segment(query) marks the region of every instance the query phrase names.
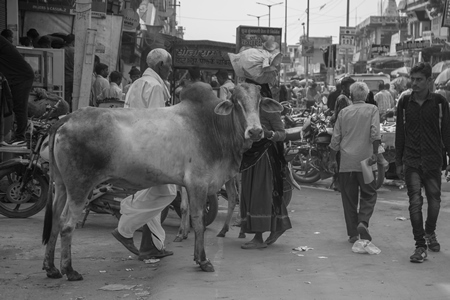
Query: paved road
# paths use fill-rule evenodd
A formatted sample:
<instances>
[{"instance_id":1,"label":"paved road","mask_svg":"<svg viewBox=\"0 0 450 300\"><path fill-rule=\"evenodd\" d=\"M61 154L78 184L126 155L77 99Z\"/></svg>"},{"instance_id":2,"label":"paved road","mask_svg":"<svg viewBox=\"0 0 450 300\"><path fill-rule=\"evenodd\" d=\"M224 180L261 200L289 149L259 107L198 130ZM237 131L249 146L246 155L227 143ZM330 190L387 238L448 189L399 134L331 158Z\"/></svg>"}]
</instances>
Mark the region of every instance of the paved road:
<instances>
[{"instance_id":1,"label":"paved road","mask_svg":"<svg viewBox=\"0 0 450 300\"><path fill-rule=\"evenodd\" d=\"M380 255L354 254L347 240L341 202L339 194L326 188L329 182L325 181L308 186L296 192L289 208L293 229L288 231L273 245L263 250L241 250L240 245L251 238L237 239L239 229L234 226L225 239L215 237L222 225L225 214L226 202L222 200L217 220L206 229L206 252L216 269L215 273L204 273L193 263L193 233L182 243L172 243L180 220L172 211L165 223L168 242L167 248L174 251L175 255L153 265L140 262L113 239L110 232L118 222L110 215L90 215L85 228L76 230L72 247L74 268L83 274L84 282L69 282L64 279L50 280L41 269L44 249L40 244L43 213L26 220L17 220L0 217L0 289L0 299L175 299L394 299L450 299L450 225L450 192L444 192L437 234L443 250L439 253L429 253L429 259L422 264L413 264L408 261L414 246L409 220L397 221L396 217L408 217L406 190L391 186L385 186L379 190L378 201L370 226L374 244L382 250ZM131 290L105 291L98 289L109 284L136 285ZM298 252L291 250L299 246L307 246L314 249L305 252ZM444 184L444 191L450 190L449 184ZM140 240L140 233L136 233L136 243ZM59 246L56 253L59 259Z\"/></svg>"}]
</instances>

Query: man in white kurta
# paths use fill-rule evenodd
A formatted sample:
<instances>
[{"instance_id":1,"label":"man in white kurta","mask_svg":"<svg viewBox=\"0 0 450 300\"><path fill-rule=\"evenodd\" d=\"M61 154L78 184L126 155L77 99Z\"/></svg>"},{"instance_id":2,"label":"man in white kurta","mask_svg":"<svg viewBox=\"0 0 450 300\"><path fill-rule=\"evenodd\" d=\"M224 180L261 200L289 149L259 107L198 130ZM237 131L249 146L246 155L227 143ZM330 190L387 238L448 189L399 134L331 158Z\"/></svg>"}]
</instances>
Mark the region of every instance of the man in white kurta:
<instances>
[{"instance_id":1,"label":"man in white kurta","mask_svg":"<svg viewBox=\"0 0 450 300\"><path fill-rule=\"evenodd\" d=\"M135 194L124 199L121 203L121 217L117 228L112 234L129 250L134 253L139 255L139 259L143 260L153 257L163 257L174 253L164 249L165 232L161 225L160 218L160 212L176 197L176 186L171 184L166 184L139 191ZM169 53L163 49L154 49L148 54L147 59L148 67L141 78L135 81L130 88L126 96L124 108L141 108L143 109L164 107L170 96L169 92L163 80L167 78L171 70L171 57ZM134 232L146 223L151 233L151 242L149 242L150 238L146 235L146 228L144 227L141 245L139 253L137 253L132 240ZM147 239L147 243L143 242Z\"/></svg>"}]
</instances>

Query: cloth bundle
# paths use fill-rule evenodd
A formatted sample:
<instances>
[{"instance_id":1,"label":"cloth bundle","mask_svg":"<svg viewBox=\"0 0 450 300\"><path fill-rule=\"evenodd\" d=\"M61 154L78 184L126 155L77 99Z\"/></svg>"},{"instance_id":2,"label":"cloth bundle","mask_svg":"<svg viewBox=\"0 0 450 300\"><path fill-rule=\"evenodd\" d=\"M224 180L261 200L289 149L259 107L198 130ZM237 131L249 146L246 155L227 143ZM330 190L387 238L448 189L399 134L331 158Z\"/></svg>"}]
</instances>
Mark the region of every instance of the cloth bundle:
<instances>
[{"instance_id":1,"label":"cloth bundle","mask_svg":"<svg viewBox=\"0 0 450 300\"><path fill-rule=\"evenodd\" d=\"M279 66L283 55L279 52L272 53L264 49L251 48L243 51L237 54L228 53L234 70L237 76L250 79L260 84L273 83L276 81Z\"/></svg>"}]
</instances>

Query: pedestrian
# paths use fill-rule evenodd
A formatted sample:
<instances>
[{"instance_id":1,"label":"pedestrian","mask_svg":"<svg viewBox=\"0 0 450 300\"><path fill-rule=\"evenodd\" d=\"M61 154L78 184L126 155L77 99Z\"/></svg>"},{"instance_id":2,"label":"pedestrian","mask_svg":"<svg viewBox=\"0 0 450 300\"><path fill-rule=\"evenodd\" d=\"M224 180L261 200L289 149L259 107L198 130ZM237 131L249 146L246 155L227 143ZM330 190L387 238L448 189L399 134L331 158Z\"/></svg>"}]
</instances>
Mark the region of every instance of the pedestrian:
<instances>
[{"instance_id":1,"label":"pedestrian","mask_svg":"<svg viewBox=\"0 0 450 300\"><path fill-rule=\"evenodd\" d=\"M13 44L13 39L14 35L12 30L8 29L3 29L5 30L2 30L0 34L12 44Z\"/></svg>"},{"instance_id":2,"label":"pedestrian","mask_svg":"<svg viewBox=\"0 0 450 300\"><path fill-rule=\"evenodd\" d=\"M397 108L397 114L395 140L396 160L396 169L398 177L405 180L408 193L410 217L415 244L415 253L409 257L411 262L422 263L427 257L427 249L436 252L440 252L440 245L437 240L435 231L441 203L441 169L443 165L443 144L446 151L450 151L450 124L449 105L446 99L441 95L430 92L429 85L432 81L432 69L430 63L419 63L410 70L410 77L412 85L412 93L401 96ZM428 204L427 215L424 226L422 211L423 199L421 192L423 186ZM446 173L450 171L450 167L447 166Z\"/></svg>"},{"instance_id":3,"label":"pedestrian","mask_svg":"<svg viewBox=\"0 0 450 300\"><path fill-rule=\"evenodd\" d=\"M9 146L22 147L27 145L25 138L25 134L28 123L28 99L34 80L34 71L18 51L15 46L2 36L0 36L0 71L6 78L11 91L12 99L13 103L12 104L16 125L14 137L8 142L3 141L2 146Z\"/></svg>"},{"instance_id":4,"label":"pedestrian","mask_svg":"<svg viewBox=\"0 0 450 300\"><path fill-rule=\"evenodd\" d=\"M30 39L31 43L34 48L39 48L38 41L40 36L36 29L32 28L28 30L26 34L29 39Z\"/></svg>"},{"instance_id":5,"label":"pedestrian","mask_svg":"<svg viewBox=\"0 0 450 300\"><path fill-rule=\"evenodd\" d=\"M242 177L241 205L240 206L242 219L241 224L241 231L248 233L255 233L254 237L251 241L241 245L241 249L256 249L265 248L269 245L273 244L286 230L292 228L286 207L283 200L283 183L282 174L286 163L284 159L283 144L286 135L280 113L268 113L261 109L260 112L260 120L264 130L264 138L257 142L254 142L249 150L244 153L241 165ZM271 98L272 96L268 84L261 85L261 96ZM263 233L268 231L272 232L264 242L263 237ZM254 84L258 84L248 79L246 81Z\"/></svg>"},{"instance_id":6,"label":"pedestrian","mask_svg":"<svg viewBox=\"0 0 450 300\"><path fill-rule=\"evenodd\" d=\"M129 72L129 76L130 76L131 83L126 85L123 90L123 93L126 95L129 89L134 82L141 77L141 72L136 66L132 66L132 67Z\"/></svg>"},{"instance_id":7,"label":"pedestrian","mask_svg":"<svg viewBox=\"0 0 450 300\"><path fill-rule=\"evenodd\" d=\"M330 110L334 111L335 109L335 104L337 99L341 93L341 84L342 83L338 82L336 84L336 90L330 93L327 100L327 106Z\"/></svg>"},{"instance_id":8,"label":"pedestrian","mask_svg":"<svg viewBox=\"0 0 450 300\"><path fill-rule=\"evenodd\" d=\"M371 92L370 90L368 94L365 102L369 104L371 104L377 106L377 104L374 98L374 95L372 91Z\"/></svg>"},{"instance_id":9,"label":"pedestrian","mask_svg":"<svg viewBox=\"0 0 450 300\"><path fill-rule=\"evenodd\" d=\"M65 58L64 79L64 88L65 86L64 96L66 101L69 105L70 111L77 109L72 107L73 82L74 78L74 46L75 36L72 34L68 34L65 38L65 46L63 47L64 51Z\"/></svg>"},{"instance_id":10,"label":"pedestrian","mask_svg":"<svg viewBox=\"0 0 450 300\"><path fill-rule=\"evenodd\" d=\"M287 85L281 85L280 88L279 98L279 102L289 101L290 100L289 97L290 95L288 94L288 90L286 86Z\"/></svg>"},{"instance_id":11,"label":"pedestrian","mask_svg":"<svg viewBox=\"0 0 450 300\"><path fill-rule=\"evenodd\" d=\"M92 102L93 106L98 106L97 101L98 96L101 94L104 89L109 88L110 85L108 80L107 79L109 72L109 68L106 64L100 63L98 63L95 67L95 71L96 75L95 80L92 87Z\"/></svg>"},{"instance_id":12,"label":"pedestrian","mask_svg":"<svg viewBox=\"0 0 450 300\"><path fill-rule=\"evenodd\" d=\"M232 94L232 90L233 90L235 86L233 82L229 79L227 70L221 69L215 75L220 85L219 92L219 98L224 100L231 99Z\"/></svg>"},{"instance_id":13,"label":"pedestrian","mask_svg":"<svg viewBox=\"0 0 450 300\"><path fill-rule=\"evenodd\" d=\"M156 203L166 203L176 197L176 186L172 184L166 184L139 191L135 194L124 199L121 203L121 215L118 226L112 233L114 237L126 247L130 251L139 256L139 260L154 258L161 258L169 255L173 255L173 252L165 249L164 245L165 239L165 232L161 225L160 214L165 207L154 207ZM166 102L170 100L170 94L164 82L168 77L172 68L172 59L170 54L165 49L157 48L150 51L146 59L148 67L140 78L135 81L130 88L126 96L125 104L125 108L150 109L164 107ZM139 251L135 246L133 240L133 233L143 225L141 245Z\"/></svg>"},{"instance_id":14,"label":"pedestrian","mask_svg":"<svg viewBox=\"0 0 450 300\"><path fill-rule=\"evenodd\" d=\"M395 107L395 101L393 97L390 92L387 89L386 91L385 84L380 82L379 87L379 91L375 96L374 98L377 104L379 110L380 116L380 121L383 122L386 118L386 116L387 112Z\"/></svg>"},{"instance_id":15,"label":"pedestrian","mask_svg":"<svg viewBox=\"0 0 450 300\"><path fill-rule=\"evenodd\" d=\"M306 108L310 108L318 103L318 102L320 98L320 93L318 93L317 88L317 84L316 82L312 82L310 87L307 89L306 94Z\"/></svg>"},{"instance_id":16,"label":"pedestrian","mask_svg":"<svg viewBox=\"0 0 450 300\"><path fill-rule=\"evenodd\" d=\"M351 85L350 90L352 104L342 109L337 118L334 128L332 138L330 145L330 169L337 169L336 153L339 151L341 155L340 159L339 174L340 187L348 238L349 243L355 243L359 238L371 241L372 239L368 229L370 219L373 213L377 198L376 185L375 179L369 183L365 183L362 172L361 161L370 158L370 165L376 164L377 156L381 138L380 133L379 115L377 107L373 105L365 103L369 90L367 84L363 82L356 82Z\"/></svg>"},{"instance_id":17,"label":"pedestrian","mask_svg":"<svg viewBox=\"0 0 450 300\"><path fill-rule=\"evenodd\" d=\"M355 81L353 78L349 77L344 77L341 81L341 93L336 100L334 112L332 117L330 121L333 123L336 121L339 113L342 109L350 105L353 102L349 99L350 95L350 87Z\"/></svg>"},{"instance_id":18,"label":"pedestrian","mask_svg":"<svg viewBox=\"0 0 450 300\"><path fill-rule=\"evenodd\" d=\"M117 71L113 71L109 76L110 81L110 85L109 88L105 88L102 92L98 97L97 100L97 104L107 101L119 101L123 102L124 100L124 95L120 87L118 86L121 84L122 80L122 73L121 73Z\"/></svg>"},{"instance_id":19,"label":"pedestrian","mask_svg":"<svg viewBox=\"0 0 450 300\"><path fill-rule=\"evenodd\" d=\"M197 67L192 67L188 69L188 71L190 79L190 83L193 83L202 81L202 75L200 69Z\"/></svg>"}]
</instances>

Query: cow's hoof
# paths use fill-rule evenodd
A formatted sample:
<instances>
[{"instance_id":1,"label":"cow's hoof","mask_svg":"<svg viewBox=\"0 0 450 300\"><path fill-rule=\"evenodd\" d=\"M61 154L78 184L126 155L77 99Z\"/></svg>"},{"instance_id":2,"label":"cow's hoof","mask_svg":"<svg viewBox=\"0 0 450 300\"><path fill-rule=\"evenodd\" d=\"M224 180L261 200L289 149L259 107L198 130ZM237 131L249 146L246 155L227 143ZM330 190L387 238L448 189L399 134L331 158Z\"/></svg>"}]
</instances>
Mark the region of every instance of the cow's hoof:
<instances>
[{"instance_id":1,"label":"cow's hoof","mask_svg":"<svg viewBox=\"0 0 450 300\"><path fill-rule=\"evenodd\" d=\"M201 271L208 272L213 272L215 271L213 266L211 262L209 260L205 260L207 261L199 262L200 268L203 270Z\"/></svg>"},{"instance_id":2,"label":"cow's hoof","mask_svg":"<svg viewBox=\"0 0 450 300\"><path fill-rule=\"evenodd\" d=\"M183 240L183 238L179 236L176 236L176 239L175 237L174 242L182 242Z\"/></svg>"},{"instance_id":3,"label":"cow's hoof","mask_svg":"<svg viewBox=\"0 0 450 300\"><path fill-rule=\"evenodd\" d=\"M77 271L73 271L69 273L68 272L67 277L68 281L78 281L83 280L83 278L81 274L80 275Z\"/></svg>"},{"instance_id":4,"label":"cow's hoof","mask_svg":"<svg viewBox=\"0 0 450 300\"><path fill-rule=\"evenodd\" d=\"M225 225L217 235L217 237L225 237L225 236L228 231L228 229L229 229L227 225Z\"/></svg>"},{"instance_id":5,"label":"cow's hoof","mask_svg":"<svg viewBox=\"0 0 450 300\"><path fill-rule=\"evenodd\" d=\"M246 237L245 233L239 233L238 239L239 238L245 238Z\"/></svg>"},{"instance_id":6,"label":"cow's hoof","mask_svg":"<svg viewBox=\"0 0 450 300\"><path fill-rule=\"evenodd\" d=\"M46 274L48 278L57 279L62 278L62 274L60 272L57 268L53 268L48 270L47 270Z\"/></svg>"},{"instance_id":7,"label":"cow's hoof","mask_svg":"<svg viewBox=\"0 0 450 300\"><path fill-rule=\"evenodd\" d=\"M222 231L220 231L217 235L217 237L223 237L221 238L225 237L226 233Z\"/></svg>"}]
</instances>

